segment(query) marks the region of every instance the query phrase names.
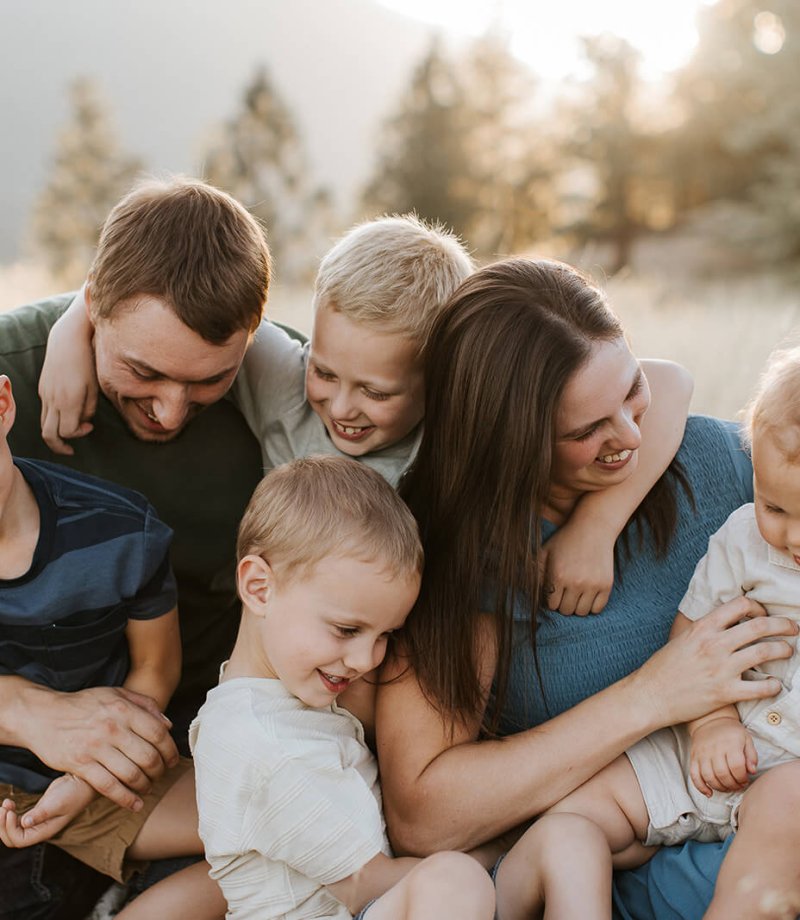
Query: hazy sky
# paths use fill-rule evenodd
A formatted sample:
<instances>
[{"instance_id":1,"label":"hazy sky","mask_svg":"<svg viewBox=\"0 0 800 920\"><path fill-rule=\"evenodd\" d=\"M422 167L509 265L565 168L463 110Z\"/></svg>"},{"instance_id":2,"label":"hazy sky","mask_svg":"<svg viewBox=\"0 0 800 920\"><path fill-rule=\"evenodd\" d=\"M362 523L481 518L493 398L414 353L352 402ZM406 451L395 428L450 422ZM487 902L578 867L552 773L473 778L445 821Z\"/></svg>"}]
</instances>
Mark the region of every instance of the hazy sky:
<instances>
[{"instance_id":1,"label":"hazy sky","mask_svg":"<svg viewBox=\"0 0 800 920\"><path fill-rule=\"evenodd\" d=\"M384 6L437 25L449 31L479 35L492 21L509 32L514 52L543 76L555 79L575 72L581 66L578 36L608 32L620 35L641 50L643 57L643 72L651 78L684 64L696 42L695 13L705 0L569 0L413 0L379 0Z\"/></svg>"}]
</instances>

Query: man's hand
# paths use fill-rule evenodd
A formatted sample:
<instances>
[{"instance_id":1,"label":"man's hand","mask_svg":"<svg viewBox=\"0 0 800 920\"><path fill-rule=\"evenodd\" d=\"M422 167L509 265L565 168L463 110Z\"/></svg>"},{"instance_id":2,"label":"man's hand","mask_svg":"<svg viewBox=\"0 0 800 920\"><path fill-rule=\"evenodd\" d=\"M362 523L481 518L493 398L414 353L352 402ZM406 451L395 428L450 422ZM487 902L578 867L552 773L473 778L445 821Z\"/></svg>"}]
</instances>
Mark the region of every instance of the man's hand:
<instances>
[{"instance_id":1,"label":"man's hand","mask_svg":"<svg viewBox=\"0 0 800 920\"><path fill-rule=\"evenodd\" d=\"M19 733L24 745L51 768L80 777L95 790L121 806L136 811L143 805L139 794L149 791L150 782L178 762L178 752L169 734L170 723L150 697L122 688L92 688L73 693L60 693L30 684L24 695L27 719L24 731Z\"/></svg>"}]
</instances>

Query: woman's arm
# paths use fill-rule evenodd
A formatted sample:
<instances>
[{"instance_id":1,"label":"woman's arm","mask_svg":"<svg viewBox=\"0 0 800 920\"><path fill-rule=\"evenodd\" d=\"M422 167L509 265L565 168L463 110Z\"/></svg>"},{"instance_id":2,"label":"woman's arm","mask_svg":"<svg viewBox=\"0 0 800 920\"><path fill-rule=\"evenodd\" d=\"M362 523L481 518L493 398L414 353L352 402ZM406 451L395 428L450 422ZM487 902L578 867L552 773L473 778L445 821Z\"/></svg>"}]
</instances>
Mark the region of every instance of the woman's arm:
<instances>
[{"instance_id":1,"label":"woman's arm","mask_svg":"<svg viewBox=\"0 0 800 920\"><path fill-rule=\"evenodd\" d=\"M93 329L89 320L87 304L89 286L85 285L53 327L48 337L45 358L39 380L38 391L42 402L41 425L43 439L53 452L65 455L75 454L73 448L63 440L86 436L93 428L91 421L96 411L98 390L92 348Z\"/></svg>"},{"instance_id":2,"label":"woman's arm","mask_svg":"<svg viewBox=\"0 0 800 920\"><path fill-rule=\"evenodd\" d=\"M602 491L588 493L578 502L569 519L543 547L547 567L548 607L561 613L583 615L600 612L606 605L614 581L614 545L633 513L672 461L682 441L693 387L691 375L681 366L670 361L645 360L641 363L651 390L651 404L642 421L642 442L635 471L623 482Z\"/></svg>"},{"instance_id":3,"label":"woman's arm","mask_svg":"<svg viewBox=\"0 0 800 920\"><path fill-rule=\"evenodd\" d=\"M127 689L153 698L163 712L180 680L181 662L181 649L177 607L163 615L149 620L129 620L126 630L130 659L130 668L123 686Z\"/></svg>"},{"instance_id":4,"label":"woman's arm","mask_svg":"<svg viewBox=\"0 0 800 920\"><path fill-rule=\"evenodd\" d=\"M657 728L686 721L729 702L775 695L778 681L743 681L740 674L756 662L791 656L790 644L774 641L750 645L756 637L795 635L798 627L786 619L763 616L762 608L743 597L719 608L663 647L637 671L540 726L503 739L479 740L480 718L454 725L444 721L425 697L412 672L397 657L385 666L377 703L377 741L385 813L390 835L398 852L424 855L440 849L470 849L537 815L576 788L639 739ZM494 669L493 651L484 653L481 680L486 691ZM755 618L739 624L745 615Z\"/></svg>"}]
</instances>

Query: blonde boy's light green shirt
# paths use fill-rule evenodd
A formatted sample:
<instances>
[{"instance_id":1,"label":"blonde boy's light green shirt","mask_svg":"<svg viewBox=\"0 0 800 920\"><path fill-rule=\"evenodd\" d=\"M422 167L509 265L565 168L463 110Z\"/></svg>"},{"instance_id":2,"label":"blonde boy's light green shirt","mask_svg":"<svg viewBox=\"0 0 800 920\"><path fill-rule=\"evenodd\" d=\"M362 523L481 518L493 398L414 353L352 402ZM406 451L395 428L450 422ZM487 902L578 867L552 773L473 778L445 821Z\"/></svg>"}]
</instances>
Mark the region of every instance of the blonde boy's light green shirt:
<instances>
[{"instance_id":1,"label":"blonde boy's light green shirt","mask_svg":"<svg viewBox=\"0 0 800 920\"><path fill-rule=\"evenodd\" d=\"M297 458L318 454L345 456L331 441L324 424L306 399L305 378L309 345L297 341L276 325L266 321L261 324L247 353L232 390L233 398L260 443L265 470ZM384 449L357 458L378 472L395 487L415 454L422 434L421 424L404 439Z\"/></svg>"}]
</instances>

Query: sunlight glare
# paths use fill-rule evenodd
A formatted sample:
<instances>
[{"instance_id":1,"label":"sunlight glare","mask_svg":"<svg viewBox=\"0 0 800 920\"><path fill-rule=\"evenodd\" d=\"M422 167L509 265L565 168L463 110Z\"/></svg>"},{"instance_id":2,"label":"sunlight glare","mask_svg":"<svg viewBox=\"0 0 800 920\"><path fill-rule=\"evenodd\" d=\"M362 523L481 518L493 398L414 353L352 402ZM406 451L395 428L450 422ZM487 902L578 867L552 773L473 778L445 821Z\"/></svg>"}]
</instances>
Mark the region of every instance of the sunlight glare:
<instances>
[{"instance_id":1,"label":"sunlight glare","mask_svg":"<svg viewBox=\"0 0 800 920\"><path fill-rule=\"evenodd\" d=\"M642 73L645 78L654 79L679 67L687 61L697 41L695 19L699 6L707 0L604 0L559 0L555 3L536 0L379 0L382 4L404 14L438 26L450 33L472 36L477 35L493 25L509 36L512 51L544 78L556 80L581 71L581 36L610 32L624 38L642 53Z\"/></svg>"}]
</instances>

